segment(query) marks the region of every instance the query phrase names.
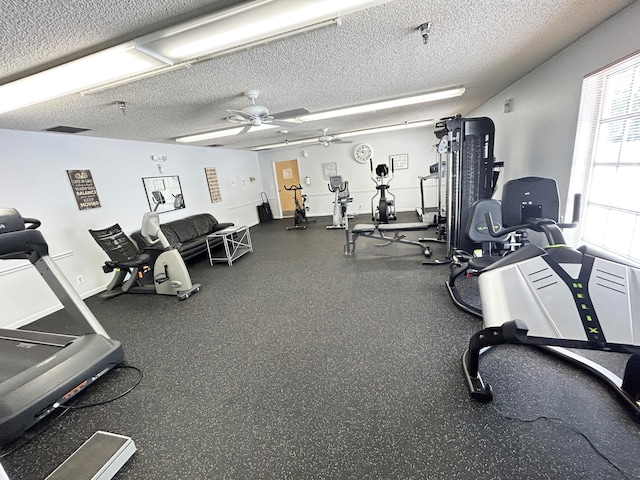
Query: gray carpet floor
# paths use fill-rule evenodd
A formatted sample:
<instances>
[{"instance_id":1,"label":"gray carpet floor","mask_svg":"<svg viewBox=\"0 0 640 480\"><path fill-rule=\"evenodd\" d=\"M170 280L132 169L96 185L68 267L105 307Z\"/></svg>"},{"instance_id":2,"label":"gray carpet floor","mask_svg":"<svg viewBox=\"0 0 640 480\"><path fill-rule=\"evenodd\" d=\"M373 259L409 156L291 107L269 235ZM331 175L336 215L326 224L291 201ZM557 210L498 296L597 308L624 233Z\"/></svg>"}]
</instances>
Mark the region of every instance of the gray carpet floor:
<instances>
[{"instance_id":1,"label":"gray carpet floor","mask_svg":"<svg viewBox=\"0 0 640 480\"><path fill-rule=\"evenodd\" d=\"M97 429L131 436L139 449L115 478L119 479L487 479L640 478L640 432L637 420L604 386L582 371L536 349L522 346L501 346L485 354L481 366L484 379L493 385L495 401L481 405L470 399L461 368L461 357L472 334L481 328L480 320L455 308L444 285L450 271L447 266L423 266L419 248L394 244L381 249L373 239L358 239L356 255L344 256L345 231L324 229L330 219L321 218L304 230L286 231L292 220L278 220L250 228L255 250L233 263L210 266L206 256L188 264L192 280L202 284L202 291L185 301L157 295L124 295L106 301L94 296L86 301L111 336L123 342L127 364L138 367L145 375L139 385L124 397L104 405L69 411L55 422L53 416L33 429L31 442L1 460L12 480L44 478ZM99 402L122 393L139 379L136 370L114 370L81 395L76 406ZM78 328L56 314L37 322L33 327L73 334ZM442 256L441 245L433 244L433 257ZM406 214L398 221L415 221L415 215Z\"/></svg>"}]
</instances>

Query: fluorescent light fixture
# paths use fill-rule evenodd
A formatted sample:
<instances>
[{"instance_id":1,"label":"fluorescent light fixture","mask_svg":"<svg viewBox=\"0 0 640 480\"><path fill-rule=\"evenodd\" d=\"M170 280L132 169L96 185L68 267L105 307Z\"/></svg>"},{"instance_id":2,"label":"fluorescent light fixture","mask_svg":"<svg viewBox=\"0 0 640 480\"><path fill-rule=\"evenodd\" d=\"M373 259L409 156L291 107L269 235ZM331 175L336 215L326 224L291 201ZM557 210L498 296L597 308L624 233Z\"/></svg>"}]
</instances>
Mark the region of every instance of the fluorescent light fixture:
<instances>
[{"instance_id":1,"label":"fluorescent light fixture","mask_svg":"<svg viewBox=\"0 0 640 480\"><path fill-rule=\"evenodd\" d=\"M176 142L183 143L194 143L212 139L235 135L239 134L245 127L245 125L232 128L217 130L176 138ZM264 124L258 126L252 126L250 131L261 131L276 128L276 125Z\"/></svg>"},{"instance_id":2,"label":"fluorescent light fixture","mask_svg":"<svg viewBox=\"0 0 640 480\"><path fill-rule=\"evenodd\" d=\"M356 106L305 115L298 117L298 120L306 122L321 120L338 117L370 112L387 109L429 102L436 101L461 96L465 91L465 87L458 86L450 89L424 93L408 97L405 97Z\"/></svg>"},{"instance_id":3,"label":"fluorescent light fixture","mask_svg":"<svg viewBox=\"0 0 640 480\"><path fill-rule=\"evenodd\" d=\"M308 144L317 143L319 137L315 137L313 138L289 141L274 144L264 145L250 148L251 150L256 151L266 150L276 148Z\"/></svg>"},{"instance_id":4,"label":"fluorescent light fixture","mask_svg":"<svg viewBox=\"0 0 640 480\"><path fill-rule=\"evenodd\" d=\"M258 0L233 7L157 32L135 39L136 48L169 63L176 63L210 56L263 42L285 37L318 26L323 26L345 14L390 1L390 0Z\"/></svg>"},{"instance_id":5,"label":"fluorescent light fixture","mask_svg":"<svg viewBox=\"0 0 640 480\"><path fill-rule=\"evenodd\" d=\"M330 135L335 138L345 138L364 135L389 132L392 131L409 129L428 126L434 124L434 120L426 120L424 121L412 122L368 129L347 132ZM258 151L284 147L308 144L318 142L319 137L313 137L315 138L304 139L291 141L259 146L250 149L254 151Z\"/></svg>"},{"instance_id":6,"label":"fluorescent light fixture","mask_svg":"<svg viewBox=\"0 0 640 480\"><path fill-rule=\"evenodd\" d=\"M388 126L348 132L338 134L333 136L341 138L349 137L394 131L398 130L402 130L421 127L425 127L434 124L434 120L424 120L426 121L410 122L400 124Z\"/></svg>"},{"instance_id":7,"label":"fluorescent light fixture","mask_svg":"<svg viewBox=\"0 0 640 480\"><path fill-rule=\"evenodd\" d=\"M89 88L80 92L82 96L90 95L123 85L136 81L151 77L181 68L185 68L190 66L189 61L184 63L171 65L166 65L137 74L118 79L113 81L102 83L95 87Z\"/></svg>"},{"instance_id":8,"label":"fluorescent light fixture","mask_svg":"<svg viewBox=\"0 0 640 480\"><path fill-rule=\"evenodd\" d=\"M392 108L457 97L464 93L465 87L459 86L453 88L406 97L340 109L313 114L302 115L293 119L281 119L296 122L305 122L325 119ZM182 143L190 143L237 134L240 129L236 128L222 130L177 138L176 141ZM399 129L423 126L420 122L415 122L373 129L372 133L380 133ZM313 142L293 141L292 142L276 144L272 146L257 147L252 150L282 147ZM369 134L369 130L363 130L333 135L339 137ZM252 130L257 129L253 126Z\"/></svg>"},{"instance_id":9,"label":"fluorescent light fixture","mask_svg":"<svg viewBox=\"0 0 640 480\"><path fill-rule=\"evenodd\" d=\"M136 50L132 42L98 52L24 78L0 86L0 113L6 112L87 89L105 82L113 81L156 69L167 65L156 59L148 56Z\"/></svg>"},{"instance_id":10,"label":"fluorescent light fixture","mask_svg":"<svg viewBox=\"0 0 640 480\"><path fill-rule=\"evenodd\" d=\"M335 21L342 15L390 1L391 0L254 0L157 32L139 38L131 42L107 49L27 77L0 86L0 113L6 112L76 92L90 93L131 81L167 71L168 67L200 61L215 56L323 26Z\"/></svg>"}]
</instances>

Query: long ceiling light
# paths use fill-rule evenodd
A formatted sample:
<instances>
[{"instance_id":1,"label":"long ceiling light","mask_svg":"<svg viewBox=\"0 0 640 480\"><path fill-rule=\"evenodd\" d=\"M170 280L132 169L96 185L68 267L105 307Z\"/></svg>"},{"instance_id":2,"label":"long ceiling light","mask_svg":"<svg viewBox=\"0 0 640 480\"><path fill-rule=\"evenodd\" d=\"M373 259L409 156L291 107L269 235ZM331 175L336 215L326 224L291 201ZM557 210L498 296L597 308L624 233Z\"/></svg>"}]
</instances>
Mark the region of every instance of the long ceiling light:
<instances>
[{"instance_id":1,"label":"long ceiling light","mask_svg":"<svg viewBox=\"0 0 640 480\"><path fill-rule=\"evenodd\" d=\"M321 120L332 118L376 111L386 109L442 100L461 96L465 91L465 87L460 86L449 89L426 93L384 101L349 107L322 112L305 115L298 117L300 121L307 122Z\"/></svg>"},{"instance_id":2,"label":"long ceiling light","mask_svg":"<svg viewBox=\"0 0 640 480\"><path fill-rule=\"evenodd\" d=\"M176 142L183 143L194 143L238 134L245 128L244 124L243 126L217 130L176 138ZM252 131L261 131L276 128L276 125L264 124L258 126L252 126Z\"/></svg>"},{"instance_id":3,"label":"long ceiling light","mask_svg":"<svg viewBox=\"0 0 640 480\"><path fill-rule=\"evenodd\" d=\"M214 55L272 40L305 31L314 26L321 26L346 14L390 1L385 0L255 0L161 31L138 38L135 42L138 49L170 63L174 63Z\"/></svg>"},{"instance_id":4,"label":"long ceiling light","mask_svg":"<svg viewBox=\"0 0 640 480\"><path fill-rule=\"evenodd\" d=\"M362 113L368 113L374 111L423 103L457 97L462 95L465 91L465 86L457 86L449 89L423 93L407 97L398 98L350 107L299 116L293 119L281 119L283 120L299 122L307 122L339 117ZM177 138L176 141L182 143L193 143L214 138L219 138L238 134L239 128L228 128L200 134Z\"/></svg>"},{"instance_id":5,"label":"long ceiling light","mask_svg":"<svg viewBox=\"0 0 640 480\"><path fill-rule=\"evenodd\" d=\"M104 50L24 78L0 86L0 113L6 112L77 92L91 93L101 86L114 86L122 84L124 80L133 81L168 70L169 66L185 65L209 58L323 26L346 14L390 1L386 0L254 0L217 12L213 14L138 38L133 41Z\"/></svg>"},{"instance_id":6,"label":"long ceiling light","mask_svg":"<svg viewBox=\"0 0 640 480\"><path fill-rule=\"evenodd\" d=\"M157 59L144 54L135 49L134 44L130 42L98 52L82 58L0 86L0 113L6 112L56 98L107 82L124 78L166 66L166 64Z\"/></svg>"},{"instance_id":7,"label":"long ceiling light","mask_svg":"<svg viewBox=\"0 0 640 480\"><path fill-rule=\"evenodd\" d=\"M434 124L434 120L425 120L423 121L411 122L375 128L339 133L331 136L335 138L345 138L371 134L382 133L399 130L402 130L428 126ZM292 146L314 143L318 142L318 137L304 139L291 141L259 146L250 149L254 151L259 151Z\"/></svg>"}]
</instances>

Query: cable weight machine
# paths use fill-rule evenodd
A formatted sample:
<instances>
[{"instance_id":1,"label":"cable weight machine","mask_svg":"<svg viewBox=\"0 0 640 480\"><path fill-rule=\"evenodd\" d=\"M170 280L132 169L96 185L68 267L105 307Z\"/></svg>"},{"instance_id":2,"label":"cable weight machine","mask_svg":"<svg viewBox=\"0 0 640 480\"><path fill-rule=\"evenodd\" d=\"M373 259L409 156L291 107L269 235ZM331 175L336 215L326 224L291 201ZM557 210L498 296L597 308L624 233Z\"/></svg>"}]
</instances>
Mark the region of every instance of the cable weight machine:
<instances>
[{"instance_id":1,"label":"cable weight machine","mask_svg":"<svg viewBox=\"0 0 640 480\"><path fill-rule=\"evenodd\" d=\"M465 118L457 115L453 117L443 118L436 124L437 152L437 162L430 167L430 173L437 173L438 204L435 218L437 237L422 241L437 241L445 244L445 261L436 261L436 263L446 263L452 259L457 251L472 251L476 246L465 233L471 207L477 200L491 198L495 190L500 167L504 164L495 161L494 152L495 125L489 117Z\"/></svg>"}]
</instances>

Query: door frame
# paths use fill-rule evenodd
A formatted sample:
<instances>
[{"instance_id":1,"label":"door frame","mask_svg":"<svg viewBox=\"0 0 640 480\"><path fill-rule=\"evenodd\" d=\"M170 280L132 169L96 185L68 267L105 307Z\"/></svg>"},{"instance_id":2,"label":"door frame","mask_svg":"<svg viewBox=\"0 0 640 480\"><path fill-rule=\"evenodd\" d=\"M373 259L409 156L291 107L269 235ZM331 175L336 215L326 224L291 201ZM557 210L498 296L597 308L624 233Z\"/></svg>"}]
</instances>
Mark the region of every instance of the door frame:
<instances>
[{"instance_id":1,"label":"door frame","mask_svg":"<svg viewBox=\"0 0 640 480\"><path fill-rule=\"evenodd\" d=\"M278 178L276 164L278 163L295 161L298 174L298 181L297 183L301 185L300 174L300 168L299 159L296 157L292 159L272 161L272 171L275 182L276 197L278 201L278 210L280 219L287 218L293 218L293 215L286 217L283 216L283 211L281 197L280 187L278 183ZM282 188L284 192L290 194L291 192L286 191L283 186Z\"/></svg>"}]
</instances>

